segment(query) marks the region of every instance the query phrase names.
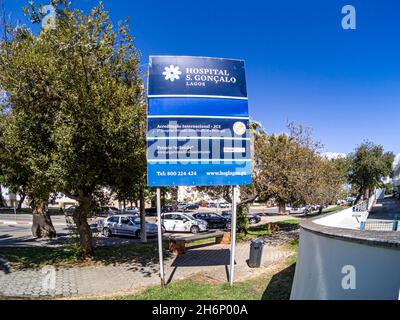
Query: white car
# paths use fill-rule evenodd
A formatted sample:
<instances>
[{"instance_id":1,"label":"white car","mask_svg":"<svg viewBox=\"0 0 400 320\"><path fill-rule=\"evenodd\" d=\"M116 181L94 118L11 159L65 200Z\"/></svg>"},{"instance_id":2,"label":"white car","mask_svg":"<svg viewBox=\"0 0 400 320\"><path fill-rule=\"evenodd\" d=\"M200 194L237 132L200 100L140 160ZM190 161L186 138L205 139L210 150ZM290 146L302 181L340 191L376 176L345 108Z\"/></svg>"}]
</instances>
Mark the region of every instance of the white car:
<instances>
[{"instance_id":1,"label":"white car","mask_svg":"<svg viewBox=\"0 0 400 320\"><path fill-rule=\"evenodd\" d=\"M141 223L140 218L130 215L114 215L103 220L101 227L101 231L104 236L109 237L113 235L119 235L132 236L140 238L141 234ZM153 223L146 223L146 233L149 237L157 235L157 225Z\"/></svg>"},{"instance_id":2,"label":"white car","mask_svg":"<svg viewBox=\"0 0 400 320\"><path fill-rule=\"evenodd\" d=\"M124 209L121 210L125 213L130 214L139 214L140 212L139 208L135 207L128 207Z\"/></svg>"},{"instance_id":3,"label":"white car","mask_svg":"<svg viewBox=\"0 0 400 320\"><path fill-rule=\"evenodd\" d=\"M202 231L206 231L208 228L207 222L195 218L187 214L179 213L166 213L161 216L162 222L162 226L163 232L167 231L168 232L186 232L197 233Z\"/></svg>"},{"instance_id":4,"label":"white car","mask_svg":"<svg viewBox=\"0 0 400 320\"><path fill-rule=\"evenodd\" d=\"M299 207L295 207L287 206L284 210L290 214L306 214L312 212L312 208L309 206Z\"/></svg>"}]
</instances>

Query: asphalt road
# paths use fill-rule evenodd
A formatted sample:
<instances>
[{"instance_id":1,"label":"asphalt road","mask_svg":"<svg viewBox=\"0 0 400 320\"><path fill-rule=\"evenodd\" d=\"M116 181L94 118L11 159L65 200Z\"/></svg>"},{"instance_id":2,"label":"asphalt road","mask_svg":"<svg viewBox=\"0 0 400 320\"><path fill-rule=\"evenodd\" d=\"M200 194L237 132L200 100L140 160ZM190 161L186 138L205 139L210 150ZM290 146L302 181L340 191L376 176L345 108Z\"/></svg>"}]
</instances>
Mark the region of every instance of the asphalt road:
<instances>
[{"instance_id":1,"label":"asphalt road","mask_svg":"<svg viewBox=\"0 0 400 320\"><path fill-rule=\"evenodd\" d=\"M0 224L0 246L14 246L12 247L38 245L43 244L48 241L38 241L33 238L31 232L31 225L23 224L25 225ZM51 241L52 245L59 245L65 242L68 236L68 231L66 227L60 226L55 226L58 235L58 239Z\"/></svg>"}]
</instances>

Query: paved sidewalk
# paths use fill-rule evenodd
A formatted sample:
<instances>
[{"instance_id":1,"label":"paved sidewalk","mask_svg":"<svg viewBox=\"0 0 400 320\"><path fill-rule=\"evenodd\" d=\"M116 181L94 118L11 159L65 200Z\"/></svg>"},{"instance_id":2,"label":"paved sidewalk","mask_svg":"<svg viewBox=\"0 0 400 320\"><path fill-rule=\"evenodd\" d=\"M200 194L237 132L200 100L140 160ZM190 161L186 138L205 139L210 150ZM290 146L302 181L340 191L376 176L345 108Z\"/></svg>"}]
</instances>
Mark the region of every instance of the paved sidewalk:
<instances>
[{"instance_id":1,"label":"paved sidewalk","mask_svg":"<svg viewBox=\"0 0 400 320\"><path fill-rule=\"evenodd\" d=\"M400 200L393 197L386 197L386 198L378 200L376 204L373 206L371 211L368 216L368 220L372 219L392 221L397 218L400 218Z\"/></svg>"},{"instance_id":2,"label":"paved sidewalk","mask_svg":"<svg viewBox=\"0 0 400 320\"><path fill-rule=\"evenodd\" d=\"M95 267L63 268L56 270L51 267L40 270L26 270L14 271L10 269L6 261L0 261L0 297L73 297L99 295L106 295L116 293L126 293L160 283L157 261L150 261L144 264L139 263L111 265ZM229 272L229 245L213 245L204 247L190 249L186 254L176 257L168 258L165 262L166 280L173 281L189 277L200 272L208 278L223 282L227 281ZM246 261L249 255L249 244L237 244L235 275L236 280L242 280L258 273L261 269L252 269L248 267ZM262 265L264 268L288 258L292 253L280 247L272 246L264 246Z\"/></svg>"}]
</instances>

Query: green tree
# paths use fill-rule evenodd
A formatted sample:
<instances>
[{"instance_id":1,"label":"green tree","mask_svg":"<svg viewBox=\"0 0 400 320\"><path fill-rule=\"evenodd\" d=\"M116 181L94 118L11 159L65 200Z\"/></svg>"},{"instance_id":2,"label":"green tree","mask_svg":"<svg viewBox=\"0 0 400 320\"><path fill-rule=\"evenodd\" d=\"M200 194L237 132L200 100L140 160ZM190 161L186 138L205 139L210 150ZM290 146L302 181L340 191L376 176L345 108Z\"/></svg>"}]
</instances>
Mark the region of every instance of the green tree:
<instances>
[{"instance_id":1,"label":"green tree","mask_svg":"<svg viewBox=\"0 0 400 320\"><path fill-rule=\"evenodd\" d=\"M78 201L79 205L73 216L80 238L80 244L83 256L90 256L92 252L92 235L86 219L95 206L95 191L102 187L115 188L121 187L121 177L132 170L132 163L141 163L134 167L143 171L145 119L146 109L143 96L143 85L139 65L139 54L135 47L126 22L114 28L108 15L101 3L86 14L79 10L71 9L71 4L64 0L54 0L50 3L56 8L57 18L54 28L42 30L38 36L27 35L25 39L19 43L12 41L11 45L21 46L13 53L22 60L13 76L27 92L32 92L20 103L27 117L17 120L25 123L25 132L29 137L36 129L40 132L45 129L38 126L41 120L45 122L46 134L38 138L38 142L49 141L40 158L48 159L46 166L34 167L36 175L42 173L43 178L49 177L54 184L54 189ZM41 23L43 19L42 11L33 2L25 10L34 22ZM17 87L8 90L10 86L6 86L7 91L11 92L13 101L24 96L21 92L16 96ZM36 141L31 141L27 145L28 151ZM4 67L6 73L11 73L10 67Z\"/></svg>"},{"instance_id":2,"label":"green tree","mask_svg":"<svg viewBox=\"0 0 400 320\"><path fill-rule=\"evenodd\" d=\"M33 212L32 234L36 237L55 237L56 233L48 213L49 194L54 191L52 178L46 172L51 160L50 151L53 145L50 135L52 129L53 119L49 116L55 111L51 99L45 101L39 97L41 90L46 96L51 94L45 87L45 82L41 81L42 77L49 77L53 72L48 69L48 65L41 53L36 50L36 39L26 28L12 28L8 25L9 36L0 43L0 87L10 94L8 100L0 109L1 113L0 126L1 162L2 182L14 192L21 191L28 194Z\"/></svg>"},{"instance_id":3,"label":"green tree","mask_svg":"<svg viewBox=\"0 0 400 320\"><path fill-rule=\"evenodd\" d=\"M266 201L273 198L278 205L280 214L284 212L286 204L297 205L303 205L307 203L307 199L311 195L316 176L315 165L318 158L316 152L320 145L312 140L311 134L310 130L301 126L297 126L288 124L289 134L269 135L262 131L258 131L255 137L254 171L255 183L255 187L259 200Z\"/></svg>"},{"instance_id":4,"label":"green tree","mask_svg":"<svg viewBox=\"0 0 400 320\"><path fill-rule=\"evenodd\" d=\"M392 171L392 166L395 155L391 152L385 152L383 147L381 145L377 145L367 140L357 147L353 153L349 155L350 166L348 176L350 183L357 188L358 194L356 199L356 203L363 195L365 199L370 197L372 191L377 187L383 186L382 179L390 175Z\"/></svg>"},{"instance_id":5,"label":"green tree","mask_svg":"<svg viewBox=\"0 0 400 320\"><path fill-rule=\"evenodd\" d=\"M343 187L346 181L347 175L347 163L346 158L328 159L323 156L317 155L314 162L314 178L307 191L304 199L306 204L319 205L319 213L322 213L323 207L336 203L339 199L343 191Z\"/></svg>"}]
</instances>

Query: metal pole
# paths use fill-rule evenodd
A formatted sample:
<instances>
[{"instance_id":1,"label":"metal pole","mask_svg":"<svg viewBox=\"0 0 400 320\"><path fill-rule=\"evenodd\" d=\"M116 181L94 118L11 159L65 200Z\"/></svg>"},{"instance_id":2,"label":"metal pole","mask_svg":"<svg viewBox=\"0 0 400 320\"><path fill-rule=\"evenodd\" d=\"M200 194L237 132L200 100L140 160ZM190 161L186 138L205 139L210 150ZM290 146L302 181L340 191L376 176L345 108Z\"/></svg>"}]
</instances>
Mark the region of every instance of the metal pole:
<instances>
[{"instance_id":1,"label":"metal pole","mask_svg":"<svg viewBox=\"0 0 400 320\"><path fill-rule=\"evenodd\" d=\"M157 210L158 224L157 222L158 230L158 242L159 256L160 272L161 286L164 287L165 285L164 265L163 262L163 250L162 237L162 233L161 206L161 199L160 188L157 188Z\"/></svg>"},{"instance_id":2,"label":"metal pole","mask_svg":"<svg viewBox=\"0 0 400 320\"><path fill-rule=\"evenodd\" d=\"M231 286L233 285L234 277L235 256L236 240L236 204L237 190L238 190L236 186L234 186L232 192L232 206L231 211L232 209L231 230L231 245L230 266L230 277L229 282Z\"/></svg>"}]
</instances>

